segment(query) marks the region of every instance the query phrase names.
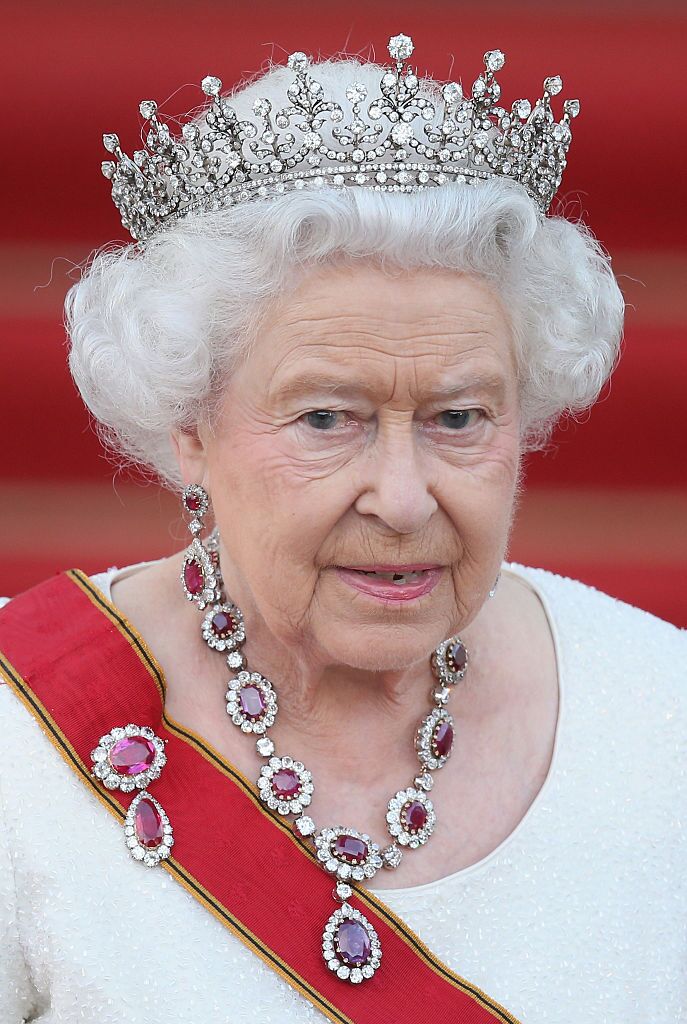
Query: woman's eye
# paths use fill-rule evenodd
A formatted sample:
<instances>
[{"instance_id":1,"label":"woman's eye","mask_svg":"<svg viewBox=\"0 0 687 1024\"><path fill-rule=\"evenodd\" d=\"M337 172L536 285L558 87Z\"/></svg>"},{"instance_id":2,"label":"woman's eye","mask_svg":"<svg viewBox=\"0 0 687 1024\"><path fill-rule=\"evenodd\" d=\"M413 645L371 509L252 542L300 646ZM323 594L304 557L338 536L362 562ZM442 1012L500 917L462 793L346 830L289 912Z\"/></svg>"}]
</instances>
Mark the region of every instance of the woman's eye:
<instances>
[{"instance_id":1,"label":"woman's eye","mask_svg":"<svg viewBox=\"0 0 687 1024\"><path fill-rule=\"evenodd\" d=\"M463 409L461 410L445 410L438 415L437 419L441 425L451 429L460 430L469 425L469 418L471 413L482 415L481 409Z\"/></svg>"},{"instance_id":2,"label":"woman's eye","mask_svg":"<svg viewBox=\"0 0 687 1024\"><path fill-rule=\"evenodd\" d=\"M445 410L438 414L435 420L440 426L456 432L461 432L475 425L479 418L484 416L483 410L476 409ZM343 427L346 422L346 414L339 410L319 409L321 410L312 410L304 414L302 418L310 427L322 432L331 431L337 427Z\"/></svg>"},{"instance_id":3,"label":"woman's eye","mask_svg":"<svg viewBox=\"0 0 687 1024\"><path fill-rule=\"evenodd\" d=\"M341 416L341 412L330 410L316 410L305 413L305 419L309 425L319 430L327 430L335 426L337 422L337 416Z\"/></svg>"}]
</instances>

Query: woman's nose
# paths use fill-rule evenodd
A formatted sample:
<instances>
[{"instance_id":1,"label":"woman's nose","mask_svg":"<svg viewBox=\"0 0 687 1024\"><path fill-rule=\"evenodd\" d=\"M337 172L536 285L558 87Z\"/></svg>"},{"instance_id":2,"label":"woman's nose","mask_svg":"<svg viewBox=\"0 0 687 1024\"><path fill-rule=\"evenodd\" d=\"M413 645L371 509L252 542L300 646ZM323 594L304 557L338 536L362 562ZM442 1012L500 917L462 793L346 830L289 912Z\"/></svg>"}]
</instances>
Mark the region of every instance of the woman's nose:
<instances>
[{"instance_id":1,"label":"woman's nose","mask_svg":"<svg viewBox=\"0 0 687 1024\"><path fill-rule=\"evenodd\" d=\"M415 424L410 422L379 429L374 442L365 455L366 465L363 473L361 491L355 503L356 511L363 515L374 515L397 533L404 534L418 532L424 527L438 506L430 488L428 469L415 437Z\"/></svg>"}]
</instances>

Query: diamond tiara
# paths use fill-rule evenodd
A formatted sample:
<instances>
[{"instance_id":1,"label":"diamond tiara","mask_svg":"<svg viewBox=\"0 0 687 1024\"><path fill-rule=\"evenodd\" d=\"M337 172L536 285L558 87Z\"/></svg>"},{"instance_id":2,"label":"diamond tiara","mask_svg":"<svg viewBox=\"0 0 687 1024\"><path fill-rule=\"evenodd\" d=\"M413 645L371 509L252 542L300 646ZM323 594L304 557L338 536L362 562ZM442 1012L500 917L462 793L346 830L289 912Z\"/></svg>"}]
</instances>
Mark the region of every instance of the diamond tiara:
<instances>
[{"instance_id":1,"label":"diamond tiara","mask_svg":"<svg viewBox=\"0 0 687 1024\"><path fill-rule=\"evenodd\" d=\"M572 134L570 122L580 111L579 99L565 100L561 121L556 121L549 101L563 89L560 75L544 78L543 95L533 106L528 99L517 99L508 110L498 104L501 88L493 75L504 67L505 56L498 48L484 54L484 67L467 96L458 82L431 83L438 91L422 90L423 82L406 62L415 49L411 38L400 33L389 40L388 51L395 64L383 72L378 95L369 97L366 85L354 82L345 89L351 112L326 97L322 86L311 73L312 59L299 50L288 57L287 65L297 76L286 90L287 104L274 112L270 99L256 99L252 108L257 120L240 120L229 99L221 96L222 81L214 76L205 77L200 86L211 102L200 118L184 124L177 138L158 117L156 101L144 100L138 110L149 124L146 145L130 158L121 149L117 134L104 134L103 145L116 159L102 162L102 173L112 181L112 199L133 239L142 243L164 225L195 211L214 210L293 189L360 186L385 191L410 192L455 181L473 185L494 177L507 177L521 183L545 215L561 182ZM326 140L321 130L329 121L330 131Z\"/></svg>"}]
</instances>

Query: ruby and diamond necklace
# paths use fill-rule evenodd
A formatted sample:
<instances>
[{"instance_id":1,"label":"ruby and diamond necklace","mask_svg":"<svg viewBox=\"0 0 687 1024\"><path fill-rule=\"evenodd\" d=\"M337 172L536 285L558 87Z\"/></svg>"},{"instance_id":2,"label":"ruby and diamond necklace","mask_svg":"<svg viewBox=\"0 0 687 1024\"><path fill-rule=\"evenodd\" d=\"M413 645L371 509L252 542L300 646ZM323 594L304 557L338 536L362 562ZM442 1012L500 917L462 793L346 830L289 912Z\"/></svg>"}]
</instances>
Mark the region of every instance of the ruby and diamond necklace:
<instances>
[{"instance_id":1,"label":"ruby and diamond necklace","mask_svg":"<svg viewBox=\"0 0 687 1024\"><path fill-rule=\"evenodd\" d=\"M257 753L263 762L257 782L259 798L273 811L284 816L295 815L294 830L311 844L322 867L336 879L333 895L339 904L326 922L322 938L322 955L329 969L342 979L355 984L371 978L382 962L382 947L377 933L365 916L348 902L353 892L352 884L371 880L380 868L397 869L406 850L413 850L427 843L435 827L436 813L428 795L433 786L433 772L444 766L452 751L455 724L446 707L453 687L465 676L468 660L466 648L457 635L444 640L433 652L429 661L436 683L431 690L431 709L416 728L415 747L420 767L410 786L396 792L387 804L386 827L390 841L382 848L366 834L346 826L318 827L306 811L315 788L311 773L302 762L288 755L278 755L269 733L278 716L278 699L273 684L258 672L249 670L240 649L246 638L242 612L224 593L219 558L219 537L216 527L203 544L199 538L208 508L208 496L202 487L188 484L183 493L183 505L192 518L188 527L194 537L182 560L181 581L185 596L205 613L201 626L202 637L210 647L224 655L232 674L226 689L226 710L233 724L246 734L254 737Z\"/></svg>"}]
</instances>

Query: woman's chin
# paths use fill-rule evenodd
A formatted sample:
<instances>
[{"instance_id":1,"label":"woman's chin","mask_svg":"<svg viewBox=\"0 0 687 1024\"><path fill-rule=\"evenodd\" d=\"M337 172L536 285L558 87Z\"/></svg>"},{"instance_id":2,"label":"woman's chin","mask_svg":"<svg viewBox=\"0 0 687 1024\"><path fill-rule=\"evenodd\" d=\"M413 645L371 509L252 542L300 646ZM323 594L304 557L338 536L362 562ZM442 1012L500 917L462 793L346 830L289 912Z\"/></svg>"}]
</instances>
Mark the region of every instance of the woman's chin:
<instances>
[{"instance_id":1,"label":"woman's chin","mask_svg":"<svg viewBox=\"0 0 687 1024\"><path fill-rule=\"evenodd\" d=\"M405 671L414 663L424 664L436 647L446 635L437 623L413 626L408 624L383 625L362 623L352 628L347 622L339 625L332 631L328 629L320 634L319 647L326 652L326 660L331 663L343 665L362 671L377 672Z\"/></svg>"}]
</instances>

